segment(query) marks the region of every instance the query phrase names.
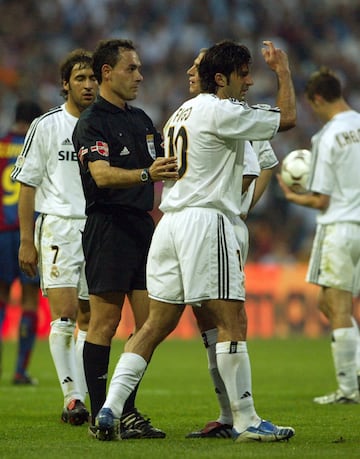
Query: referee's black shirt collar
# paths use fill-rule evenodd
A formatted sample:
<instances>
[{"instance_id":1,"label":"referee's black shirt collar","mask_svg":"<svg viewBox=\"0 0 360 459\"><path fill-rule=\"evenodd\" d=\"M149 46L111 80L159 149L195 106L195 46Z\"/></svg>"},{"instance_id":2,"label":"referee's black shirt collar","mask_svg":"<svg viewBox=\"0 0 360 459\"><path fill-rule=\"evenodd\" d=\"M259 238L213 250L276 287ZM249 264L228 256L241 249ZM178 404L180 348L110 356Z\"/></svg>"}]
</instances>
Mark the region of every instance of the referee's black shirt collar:
<instances>
[{"instance_id":1,"label":"referee's black shirt collar","mask_svg":"<svg viewBox=\"0 0 360 459\"><path fill-rule=\"evenodd\" d=\"M126 111L131 110L131 106L130 106L126 103L124 109L117 106L111 103L99 95L97 95L97 99L96 101L100 107L101 108L106 111L113 113L122 112Z\"/></svg>"}]
</instances>

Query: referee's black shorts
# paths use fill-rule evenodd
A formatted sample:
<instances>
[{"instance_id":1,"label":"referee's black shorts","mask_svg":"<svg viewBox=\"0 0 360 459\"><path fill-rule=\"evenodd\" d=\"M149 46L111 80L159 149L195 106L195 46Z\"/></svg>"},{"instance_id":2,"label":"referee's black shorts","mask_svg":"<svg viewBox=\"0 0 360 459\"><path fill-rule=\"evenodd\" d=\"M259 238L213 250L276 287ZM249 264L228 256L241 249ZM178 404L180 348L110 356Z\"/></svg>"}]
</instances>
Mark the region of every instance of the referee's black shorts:
<instances>
[{"instance_id":1,"label":"referee's black shorts","mask_svg":"<svg viewBox=\"0 0 360 459\"><path fill-rule=\"evenodd\" d=\"M82 239L86 265L86 276L90 295L118 291L125 293L134 290L146 290L146 264L148 252L155 226L152 217L146 212L134 212L126 210L115 215L97 211L88 215Z\"/></svg>"}]
</instances>

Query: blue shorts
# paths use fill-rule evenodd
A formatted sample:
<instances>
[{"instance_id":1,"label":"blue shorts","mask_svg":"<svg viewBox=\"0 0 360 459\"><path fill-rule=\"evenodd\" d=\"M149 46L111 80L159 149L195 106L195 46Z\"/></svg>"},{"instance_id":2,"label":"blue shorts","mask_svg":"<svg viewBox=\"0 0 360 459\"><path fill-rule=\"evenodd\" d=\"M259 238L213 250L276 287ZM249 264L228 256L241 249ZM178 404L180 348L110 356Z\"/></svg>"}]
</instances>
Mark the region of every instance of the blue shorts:
<instances>
[{"instance_id":1,"label":"blue shorts","mask_svg":"<svg viewBox=\"0 0 360 459\"><path fill-rule=\"evenodd\" d=\"M30 278L20 271L18 260L18 253L20 242L20 235L19 231L16 230L12 231L4 231L0 232L0 280L10 285L18 278L22 284L39 284L39 280L38 276L35 278Z\"/></svg>"}]
</instances>

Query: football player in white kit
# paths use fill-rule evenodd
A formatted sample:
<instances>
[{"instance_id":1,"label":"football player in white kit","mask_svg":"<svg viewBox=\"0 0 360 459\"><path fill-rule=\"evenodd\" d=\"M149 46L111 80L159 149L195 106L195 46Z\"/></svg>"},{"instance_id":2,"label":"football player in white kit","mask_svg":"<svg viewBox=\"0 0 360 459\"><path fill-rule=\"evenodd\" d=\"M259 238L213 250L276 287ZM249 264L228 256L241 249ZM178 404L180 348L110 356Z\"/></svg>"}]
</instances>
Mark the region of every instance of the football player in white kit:
<instances>
[{"instance_id":1,"label":"football player in white kit","mask_svg":"<svg viewBox=\"0 0 360 459\"><path fill-rule=\"evenodd\" d=\"M33 122L28 131L22 151L18 158L11 177L21 183L19 203L20 236L19 261L20 267L24 273L31 277L39 270L42 292L49 300L52 318L49 340L50 349L64 398L64 405L61 417L63 421L75 425L80 425L87 421L89 414L84 404L87 389L83 368L82 351L89 319L89 304L81 237L85 222L85 203L77 161L77 156L72 143L72 134L80 113L94 101L98 85L92 69L92 55L88 51L77 49L67 55L60 67L64 104L51 110ZM74 337L76 319L79 327L76 343ZM34 229L34 212L39 212Z\"/></svg>"},{"instance_id":2,"label":"football player in white kit","mask_svg":"<svg viewBox=\"0 0 360 459\"><path fill-rule=\"evenodd\" d=\"M232 438L232 428L233 424L230 403L223 380L220 376L217 366L216 354L217 330L211 317L204 308L195 307L193 309L207 354L209 372L214 386L220 409L220 413L217 420L208 422L203 429L189 433L186 438ZM243 174L244 180L243 187L248 189L242 193L241 215L235 221L235 228L245 263L246 262L249 245L248 229L244 221L249 211L261 197L269 182L273 174L273 170L279 162L273 150L269 141L264 141L259 141L251 142L252 147L260 166L261 171L259 176L249 184L245 183L249 178L253 179L255 174L252 165L253 157L245 152L244 159L244 170ZM189 91L191 95L196 96L201 92L200 81L198 71L198 67L207 49L202 49L187 72L189 76ZM221 98L221 87L216 94Z\"/></svg>"},{"instance_id":3,"label":"football player in white kit","mask_svg":"<svg viewBox=\"0 0 360 459\"><path fill-rule=\"evenodd\" d=\"M308 185L309 192L305 194L297 194L291 191L278 176L279 183L287 199L297 204L318 209L317 224L306 280L320 287L319 308L329 321L332 331L332 341L331 346L338 387L336 391L324 396L315 397L313 401L319 404L351 404L360 402L356 358L359 342L359 328L353 316L353 298L359 294L360 289L358 273L360 268L360 183L359 179L360 157L360 114L352 109L344 99L339 78L327 68L322 68L310 77L305 89L307 99L313 111L324 123L323 128L312 137L312 163Z\"/></svg>"},{"instance_id":4,"label":"football player in white kit","mask_svg":"<svg viewBox=\"0 0 360 459\"><path fill-rule=\"evenodd\" d=\"M185 103L171 116L164 129L165 150L166 156L177 155L179 180L169 187L165 184L160 208L164 213L155 231L148 258L147 277L149 295L151 299L149 317L143 326L127 343L110 384L107 398L97 417L98 426L104 430L112 428L116 418L120 417L126 399L143 374L156 347L177 325L186 304L201 304L213 317L218 333L216 349L220 375L224 381L231 404L233 419L233 438L237 441L278 441L288 439L294 435L293 427L280 427L261 419L256 413L251 391L251 371L246 345L246 324L243 319L244 297L243 255L231 219L240 215L245 143L247 139L271 139L279 129L288 129L294 126L296 118L295 99L287 55L268 41L264 42L263 56L267 64L276 73L279 84L277 98L279 109L252 108L242 101L252 81L249 69L251 58L247 47L226 40L208 49L200 65L199 70L203 93ZM223 87L224 100L216 97L217 87Z\"/></svg>"}]
</instances>

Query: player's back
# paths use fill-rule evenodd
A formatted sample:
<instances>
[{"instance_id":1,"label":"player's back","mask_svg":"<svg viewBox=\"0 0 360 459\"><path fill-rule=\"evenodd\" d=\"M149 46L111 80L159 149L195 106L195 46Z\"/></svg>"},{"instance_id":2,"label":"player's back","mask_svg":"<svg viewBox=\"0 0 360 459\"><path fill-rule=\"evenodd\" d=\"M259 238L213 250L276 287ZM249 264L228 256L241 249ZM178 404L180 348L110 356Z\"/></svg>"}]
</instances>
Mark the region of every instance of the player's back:
<instances>
[{"instance_id":1,"label":"player's back","mask_svg":"<svg viewBox=\"0 0 360 459\"><path fill-rule=\"evenodd\" d=\"M314 174L311 184L311 190L331 195L330 203L328 208L323 215L319 215L318 221L322 223L328 223L332 221L351 221L360 222L360 183L359 179L360 159L360 114L354 111L346 111L338 114L313 138L313 149L315 156Z\"/></svg>"}]
</instances>

